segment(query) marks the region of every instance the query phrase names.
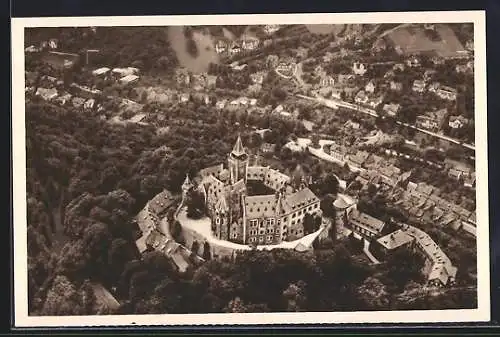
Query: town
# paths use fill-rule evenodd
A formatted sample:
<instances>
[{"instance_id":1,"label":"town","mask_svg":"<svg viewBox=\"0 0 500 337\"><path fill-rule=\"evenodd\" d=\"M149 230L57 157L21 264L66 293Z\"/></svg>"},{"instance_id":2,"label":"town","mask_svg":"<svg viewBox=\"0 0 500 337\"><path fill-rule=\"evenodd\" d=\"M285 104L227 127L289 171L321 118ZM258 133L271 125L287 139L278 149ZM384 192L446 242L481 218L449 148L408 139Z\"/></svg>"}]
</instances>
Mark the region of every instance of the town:
<instances>
[{"instance_id":1,"label":"town","mask_svg":"<svg viewBox=\"0 0 500 337\"><path fill-rule=\"evenodd\" d=\"M141 57L127 61L114 55L105 43L96 43L107 28L98 27L74 28L62 33L33 34L26 39L26 104L46 104L73 112L112 127L152 129L156 137L170 140L151 151L151 159L170 162L168 185L151 187L129 221L133 227L133 241L140 257L155 251L166 257L177 274L186 275L212 261L245 259L245 252L290 250L302 255L346 245L349 254L376 275L387 273L396 256L406 256L418 271L398 289L401 298L475 289L476 275L475 247L476 229L474 90L474 48L472 28L465 24L362 24L358 25L296 25L167 27L168 55L157 49L150 54L133 51ZM102 307L121 308L118 282L92 282ZM206 124L221 132L219 144L197 130L208 130ZM179 132L191 139L189 149L177 148ZM66 226L70 206L79 203L69 200L62 225Z\"/></svg>"}]
</instances>

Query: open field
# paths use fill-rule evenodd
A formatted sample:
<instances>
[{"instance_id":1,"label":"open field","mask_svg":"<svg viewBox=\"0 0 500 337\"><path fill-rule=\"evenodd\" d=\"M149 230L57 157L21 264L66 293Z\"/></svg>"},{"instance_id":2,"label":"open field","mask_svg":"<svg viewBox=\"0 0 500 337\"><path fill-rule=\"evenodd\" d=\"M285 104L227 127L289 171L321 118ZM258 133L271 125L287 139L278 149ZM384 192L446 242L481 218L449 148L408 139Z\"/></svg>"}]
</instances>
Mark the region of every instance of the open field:
<instances>
[{"instance_id":1,"label":"open field","mask_svg":"<svg viewBox=\"0 0 500 337\"><path fill-rule=\"evenodd\" d=\"M434 42L423 28L418 26L406 27L402 27L391 32L387 37L394 45L400 47L404 54L410 54L428 52L433 52L442 57L448 58L459 57L464 54L465 50L453 31L448 25L442 24L435 24L435 31L437 38Z\"/></svg>"}]
</instances>

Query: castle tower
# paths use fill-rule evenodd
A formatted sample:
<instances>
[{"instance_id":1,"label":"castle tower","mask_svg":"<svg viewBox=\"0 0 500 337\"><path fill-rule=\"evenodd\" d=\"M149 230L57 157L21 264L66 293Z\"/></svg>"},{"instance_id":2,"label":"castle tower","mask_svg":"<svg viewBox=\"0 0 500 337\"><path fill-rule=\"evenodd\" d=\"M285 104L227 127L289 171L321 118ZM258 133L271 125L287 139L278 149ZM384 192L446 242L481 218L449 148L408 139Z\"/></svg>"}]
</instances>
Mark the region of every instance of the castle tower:
<instances>
[{"instance_id":1,"label":"castle tower","mask_svg":"<svg viewBox=\"0 0 500 337\"><path fill-rule=\"evenodd\" d=\"M228 164L230 175L230 180L231 184L234 184L243 178L246 184L247 174L247 169L248 165L249 157L244 148L241 139L239 135L232 151L229 156L228 160Z\"/></svg>"},{"instance_id":2,"label":"castle tower","mask_svg":"<svg viewBox=\"0 0 500 337\"><path fill-rule=\"evenodd\" d=\"M182 198L183 202L187 200L188 194L194 186L190 180L189 176L190 175L186 174L186 177L182 185Z\"/></svg>"},{"instance_id":3,"label":"castle tower","mask_svg":"<svg viewBox=\"0 0 500 337\"><path fill-rule=\"evenodd\" d=\"M218 238L222 240L228 240L229 236L229 212L230 210L227 203L226 199L223 195L217 202L215 206L215 217L213 221L215 221L215 233Z\"/></svg>"}]
</instances>

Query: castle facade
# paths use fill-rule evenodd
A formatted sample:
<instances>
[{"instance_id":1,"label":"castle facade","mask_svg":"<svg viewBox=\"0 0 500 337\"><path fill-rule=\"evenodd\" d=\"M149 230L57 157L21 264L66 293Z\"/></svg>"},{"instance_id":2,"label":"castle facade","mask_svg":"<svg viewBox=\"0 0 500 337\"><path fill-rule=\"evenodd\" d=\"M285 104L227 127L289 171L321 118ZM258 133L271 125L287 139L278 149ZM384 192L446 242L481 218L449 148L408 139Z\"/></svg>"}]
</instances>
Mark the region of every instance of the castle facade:
<instances>
[{"instance_id":1,"label":"castle facade","mask_svg":"<svg viewBox=\"0 0 500 337\"><path fill-rule=\"evenodd\" d=\"M295 240L305 235L303 223L306 214L321 216L320 201L316 196L307 186L305 177L302 175L299 179L293 178L269 167L249 165L249 157L244 148L239 136L228 158L227 167L222 164L202 169L192 183L188 176L183 185L183 194L185 199L191 189L197 189L204 195L207 211L212 223L212 232L216 238L244 244L266 245ZM275 193L263 195L248 195L247 183L252 181L262 184Z\"/></svg>"}]
</instances>

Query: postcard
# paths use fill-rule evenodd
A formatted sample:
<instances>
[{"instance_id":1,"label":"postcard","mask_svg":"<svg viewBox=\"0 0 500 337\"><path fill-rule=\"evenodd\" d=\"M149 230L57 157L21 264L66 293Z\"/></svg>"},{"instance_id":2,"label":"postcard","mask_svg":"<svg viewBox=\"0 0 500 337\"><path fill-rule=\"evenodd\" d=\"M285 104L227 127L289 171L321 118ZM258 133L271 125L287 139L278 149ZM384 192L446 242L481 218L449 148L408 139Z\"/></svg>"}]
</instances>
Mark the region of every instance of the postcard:
<instances>
[{"instance_id":1,"label":"postcard","mask_svg":"<svg viewBox=\"0 0 500 337\"><path fill-rule=\"evenodd\" d=\"M15 327L155 326L195 325L484 322L490 320L486 72L485 11L378 13L16 18L12 19L13 147L13 202Z\"/></svg>"}]
</instances>

